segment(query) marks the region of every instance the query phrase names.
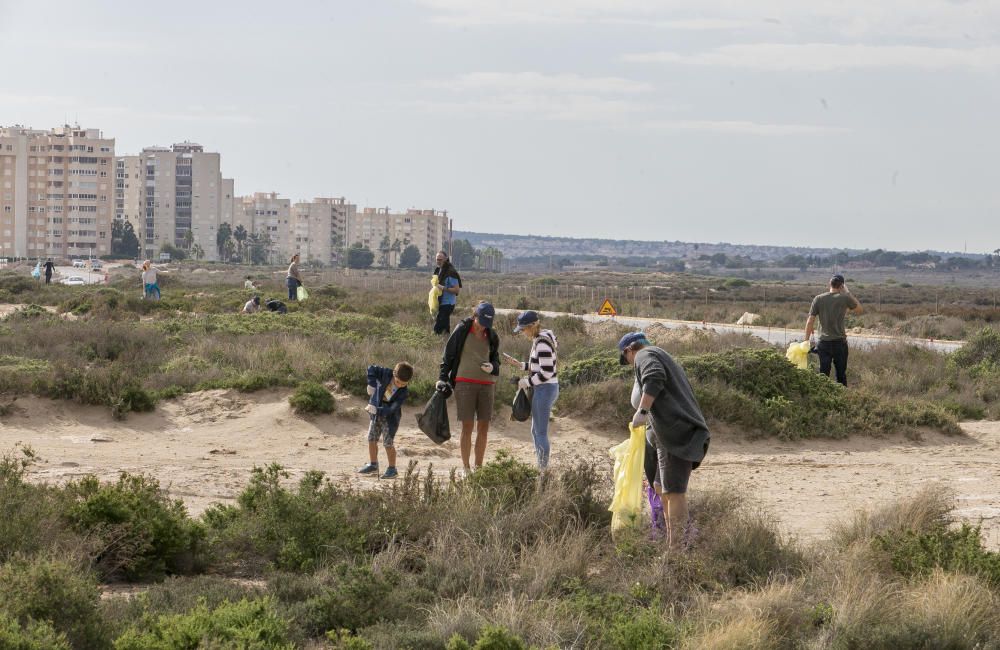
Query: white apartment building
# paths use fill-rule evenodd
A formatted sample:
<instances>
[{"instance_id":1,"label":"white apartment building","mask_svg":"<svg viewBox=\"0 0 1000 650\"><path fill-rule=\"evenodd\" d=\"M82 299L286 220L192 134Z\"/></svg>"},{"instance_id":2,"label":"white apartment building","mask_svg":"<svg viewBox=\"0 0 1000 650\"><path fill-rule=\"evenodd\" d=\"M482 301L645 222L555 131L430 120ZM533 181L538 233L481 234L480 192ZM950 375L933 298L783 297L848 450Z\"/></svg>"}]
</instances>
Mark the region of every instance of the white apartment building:
<instances>
[{"instance_id":1,"label":"white apartment building","mask_svg":"<svg viewBox=\"0 0 1000 650\"><path fill-rule=\"evenodd\" d=\"M0 128L0 256L49 257L82 257L110 253L112 206L112 175L114 156L114 139L104 137L99 130L66 125L46 131L17 126Z\"/></svg>"},{"instance_id":2,"label":"white apartment building","mask_svg":"<svg viewBox=\"0 0 1000 650\"><path fill-rule=\"evenodd\" d=\"M387 256L388 266L393 267L398 266L400 254L408 245L413 244L419 249L421 254L419 264L425 266L432 264L437 251L446 249L450 239L451 223L446 211L439 211L431 209L409 209L404 213L394 213L387 208L364 208L348 221L347 246L360 242L375 253L377 265L383 256L380 248L387 237L390 248Z\"/></svg>"},{"instance_id":3,"label":"white apartment building","mask_svg":"<svg viewBox=\"0 0 1000 650\"><path fill-rule=\"evenodd\" d=\"M257 192L250 196L240 197L234 201L233 230L242 224L249 233L268 236L270 241L269 252L269 262L279 264L287 261L291 254L289 244L291 231L290 226L291 203L289 199L279 197L277 192Z\"/></svg>"},{"instance_id":4,"label":"white apartment building","mask_svg":"<svg viewBox=\"0 0 1000 650\"><path fill-rule=\"evenodd\" d=\"M233 180L222 178L220 154L205 151L201 145L184 141L171 147L147 147L137 156L120 156L116 162L116 216L132 222L146 257L154 257L163 245L168 243L179 248L202 249L205 259L218 260L217 233L218 227L232 211Z\"/></svg>"},{"instance_id":5,"label":"white apartment building","mask_svg":"<svg viewBox=\"0 0 1000 650\"><path fill-rule=\"evenodd\" d=\"M292 206L290 224L288 257L293 253L298 253L303 261L313 261L328 265L336 265L340 263L342 251L347 244L347 224L356 214L357 208L343 197L336 198L318 197L309 202L297 202Z\"/></svg>"}]
</instances>

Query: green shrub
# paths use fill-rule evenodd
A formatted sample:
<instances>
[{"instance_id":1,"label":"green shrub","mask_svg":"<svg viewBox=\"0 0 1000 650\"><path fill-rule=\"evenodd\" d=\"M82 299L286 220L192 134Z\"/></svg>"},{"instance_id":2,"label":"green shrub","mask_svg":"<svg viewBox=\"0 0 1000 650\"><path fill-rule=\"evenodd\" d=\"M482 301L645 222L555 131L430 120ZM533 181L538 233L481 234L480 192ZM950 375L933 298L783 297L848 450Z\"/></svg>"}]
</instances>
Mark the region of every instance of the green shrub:
<instances>
[{"instance_id":1,"label":"green shrub","mask_svg":"<svg viewBox=\"0 0 1000 650\"><path fill-rule=\"evenodd\" d=\"M27 558L23 556L17 556L0 567L0 612L5 612L26 626L32 621L43 621L52 625L55 630L65 633L74 648L86 649L102 647L108 642L98 612L99 593L96 581L90 574L63 560L40 557Z\"/></svg>"},{"instance_id":2,"label":"green shrub","mask_svg":"<svg viewBox=\"0 0 1000 650\"><path fill-rule=\"evenodd\" d=\"M101 603L102 618L115 637L119 636L140 620L155 620L159 615L182 614L203 605L213 609L226 602L238 602L244 599L253 599L263 596L262 589L230 578L209 575L169 577L161 583L153 585L138 594L117 596L103 599Z\"/></svg>"},{"instance_id":3,"label":"green shrub","mask_svg":"<svg viewBox=\"0 0 1000 650\"><path fill-rule=\"evenodd\" d=\"M530 499L535 493L538 475L538 470L532 466L514 458L505 449L497 452L495 459L486 463L475 472L465 479L464 486L482 491L488 504L500 509L516 507Z\"/></svg>"},{"instance_id":4,"label":"green shrub","mask_svg":"<svg viewBox=\"0 0 1000 650\"><path fill-rule=\"evenodd\" d=\"M326 414L334 412L335 402L330 392L323 385L313 382L302 382L289 398L289 403L296 413L303 414Z\"/></svg>"},{"instance_id":5,"label":"green shrub","mask_svg":"<svg viewBox=\"0 0 1000 650\"><path fill-rule=\"evenodd\" d=\"M601 382L606 380L632 376L634 372L630 366L623 366L619 364L619 357L617 353L601 352L588 357L571 361L563 365L559 371L560 382L569 386Z\"/></svg>"},{"instance_id":6,"label":"green shrub","mask_svg":"<svg viewBox=\"0 0 1000 650\"><path fill-rule=\"evenodd\" d=\"M242 600L236 603L223 603L214 609L202 604L186 614L162 615L150 624L144 624L141 629L131 629L115 641L115 650L176 650L180 648L244 648L256 650L292 650L295 646L289 638L289 622L279 615L273 600L265 598L256 600Z\"/></svg>"},{"instance_id":7,"label":"green shrub","mask_svg":"<svg viewBox=\"0 0 1000 650\"><path fill-rule=\"evenodd\" d=\"M89 476L67 486L66 491L74 499L65 516L78 531L97 537L103 546L95 560L97 568L106 576L122 575L130 579L155 578L167 573L180 573L192 570L204 532L200 525L188 517L184 504L179 500L170 500L154 478L123 473L117 483L102 483L95 477Z\"/></svg>"},{"instance_id":8,"label":"green shrub","mask_svg":"<svg viewBox=\"0 0 1000 650\"><path fill-rule=\"evenodd\" d=\"M289 601L288 610L296 625L309 637L318 637L330 631L346 630L357 631L381 621L391 621L405 618L416 604L402 602L392 596L398 585L398 577L391 574L376 573L368 567L339 564L331 572L322 572L310 580L312 584L305 593L297 594L293 591L284 591L279 584L273 592L280 600L282 596Z\"/></svg>"},{"instance_id":9,"label":"green shrub","mask_svg":"<svg viewBox=\"0 0 1000 650\"><path fill-rule=\"evenodd\" d=\"M971 369L978 373L987 374L1000 371L1000 331L991 327L985 327L977 332L960 348L950 355L950 361L955 365L961 368Z\"/></svg>"},{"instance_id":10,"label":"green shrub","mask_svg":"<svg viewBox=\"0 0 1000 650\"><path fill-rule=\"evenodd\" d=\"M63 493L58 489L25 481L25 473L37 457L29 447L0 456L0 564L17 553L31 554L41 550L79 547L83 546L83 540L62 521Z\"/></svg>"},{"instance_id":11,"label":"green shrub","mask_svg":"<svg viewBox=\"0 0 1000 650\"><path fill-rule=\"evenodd\" d=\"M675 625L665 620L661 614L651 609L644 609L631 618L619 618L608 631L605 638L609 648L616 650L668 650L678 646L680 639L680 633Z\"/></svg>"},{"instance_id":12,"label":"green shrub","mask_svg":"<svg viewBox=\"0 0 1000 650\"><path fill-rule=\"evenodd\" d=\"M249 485L239 496L237 506L216 506L208 510L204 516L216 551L230 558L253 558L283 569L305 571L313 569L319 560L327 556L356 555L364 546L366 534L362 528L355 527L348 516L344 495L319 472L309 472L300 480L297 491L292 492L281 485L281 480L289 476L279 465L273 464L265 468L254 468Z\"/></svg>"},{"instance_id":13,"label":"green shrub","mask_svg":"<svg viewBox=\"0 0 1000 650\"><path fill-rule=\"evenodd\" d=\"M30 620L22 626L17 619L0 611L0 648L7 650L70 650L71 647L64 633L58 632L47 622Z\"/></svg>"},{"instance_id":14,"label":"green shrub","mask_svg":"<svg viewBox=\"0 0 1000 650\"><path fill-rule=\"evenodd\" d=\"M940 527L930 532L896 531L877 536L873 542L874 546L889 555L893 569L906 576L928 576L935 568L976 575L995 588L1000 588L1000 553L985 550L982 544L980 527L963 523L959 529Z\"/></svg>"}]
</instances>

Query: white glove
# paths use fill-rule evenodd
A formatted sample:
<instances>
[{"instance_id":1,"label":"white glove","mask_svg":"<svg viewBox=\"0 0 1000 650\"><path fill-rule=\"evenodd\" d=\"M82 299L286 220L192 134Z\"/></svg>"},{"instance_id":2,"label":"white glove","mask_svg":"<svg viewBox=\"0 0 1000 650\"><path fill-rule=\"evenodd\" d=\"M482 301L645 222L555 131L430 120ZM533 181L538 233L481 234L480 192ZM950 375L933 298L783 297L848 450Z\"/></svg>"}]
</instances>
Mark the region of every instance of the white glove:
<instances>
[{"instance_id":1,"label":"white glove","mask_svg":"<svg viewBox=\"0 0 1000 650\"><path fill-rule=\"evenodd\" d=\"M371 396L373 395L375 391L375 387L368 384L367 389L367 393L370 397Z\"/></svg>"},{"instance_id":2,"label":"white glove","mask_svg":"<svg viewBox=\"0 0 1000 650\"><path fill-rule=\"evenodd\" d=\"M438 391L446 391L449 387L448 383L442 380L438 380L435 385L435 389Z\"/></svg>"},{"instance_id":3,"label":"white glove","mask_svg":"<svg viewBox=\"0 0 1000 650\"><path fill-rule=\"evenodd\" d=\"M648 423L648 412L643 414L642 409L637 409L632 419L631 423L633 428L637 428L641 426L646 426Z\"/></svg>"},{"instance_id":4,"label":"white glove","mask_svg":"<svg viewBox=\"0 0 1000 650\"><path fill-rule=\"evenodd\" d=\"M524 389L528 389L531 385L529 376L525 376L520 378L518 382L518 387Z\"/></svg>"},{"instance_id":5,"label":"white glove","mask_svg":"<svg viewBox=\"0 0 1000 650\"><path fill-rule=\"evenodd\" d=\"M490 362L483 362L480 367L482 371L488 374L492 374L494 370L494 365Z\"/></svg>"},{"instance_id":6,"label":"white glove","mask_svg":"<svg viewBox=\"0 0 1000 650\"><path fill-rule=\"evenodd\" d=\"M365 409L369 414L373 415L377 415L377 407L371 404L368 404Z\"/></svg>"}]
</instances>

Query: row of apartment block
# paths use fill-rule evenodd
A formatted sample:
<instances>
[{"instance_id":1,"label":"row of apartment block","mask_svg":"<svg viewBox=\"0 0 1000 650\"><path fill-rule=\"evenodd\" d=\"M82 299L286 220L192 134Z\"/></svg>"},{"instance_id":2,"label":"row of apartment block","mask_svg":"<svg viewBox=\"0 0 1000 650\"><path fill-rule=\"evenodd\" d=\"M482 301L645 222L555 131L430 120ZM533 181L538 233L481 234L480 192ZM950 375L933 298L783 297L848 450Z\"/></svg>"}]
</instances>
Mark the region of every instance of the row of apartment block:
<instances>
[{"instance_id":1,"label":"row of apartment block","mask_svg":"<svg viewBox=\"0 0 1000 650\"><path fill-rule=\"evenodd\" d=\"M77 257L105 255L111 253L111 228L114 218L132 223L145 257L154 257L165 244L201 252L205 260L219 260L218 231L226 223L235 231L240 225L249 233L268 237L270 258L277 263L298 252L303 260L338 265L346 246L359 242L376 252L376 261L382 259L379 249L388 241L387 265L397 266L402 249L411 244L419 248L423 265L449 243L451 224L446 211L412 209L398 213L385 208L359 208L344 198L322 197L294 203L272 191L236 196L234 179L222 177L220 153L206 152L200 144L186 142L167 147L147 147L137 155L114 156L115 139L104 138L99 130L67 126L43 131L16 126L0 130L0 256L39 257L48 256Z\"/></svg>"},{"instance_id":2,"label":"row of apartment block","mask_svg":"<svg viewBox=\"0 0 1000 650\"><path fill-rule=\"evenodd\" d=\"M114 140L104 138L99 130L65 126L46 131L17 127L0 127L0 250L0 256L37 257L102 255L110 252L114 161Z\"/></svg>"}]
</instances>

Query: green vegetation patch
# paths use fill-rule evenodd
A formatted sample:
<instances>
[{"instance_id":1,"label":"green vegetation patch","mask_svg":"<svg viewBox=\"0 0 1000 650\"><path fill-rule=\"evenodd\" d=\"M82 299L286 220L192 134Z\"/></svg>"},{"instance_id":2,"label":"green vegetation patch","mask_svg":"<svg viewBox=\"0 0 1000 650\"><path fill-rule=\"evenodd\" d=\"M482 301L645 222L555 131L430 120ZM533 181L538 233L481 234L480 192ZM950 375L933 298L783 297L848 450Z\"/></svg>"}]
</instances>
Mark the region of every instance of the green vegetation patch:
<instances>
[{"instance_id":1,"label":"green vegetation patch","mask_svg":"<svg viewBox=\"0 0 1000 650\"><path fill-rule=\"evenodd\" d=\"M779 351L768 348L755 350L738 349L678 359L693 383L698 400L707 416L745 427L749 430L790 438L811 437L844 437L852 433L884 434L911 430L920 427L929 427L955 434L959 429L953 417L944 408L920 401L889 401L869 392L855 389L845 390L829 378L810 370L800 370L787 361Z\"/></svg>"},{"instance_id":2,"label":"green vegetation patch","mask_svg":"<svg viewBox=\"0 0 1000 650\"><path fill-rule=\"evenodd\" d=\"M289 403L295 412L301 414L328 414L334 412L335 406L335 401L331 393L321 384L314 382L302 382L289 398Z\"/></svg>"}]
</instances>

